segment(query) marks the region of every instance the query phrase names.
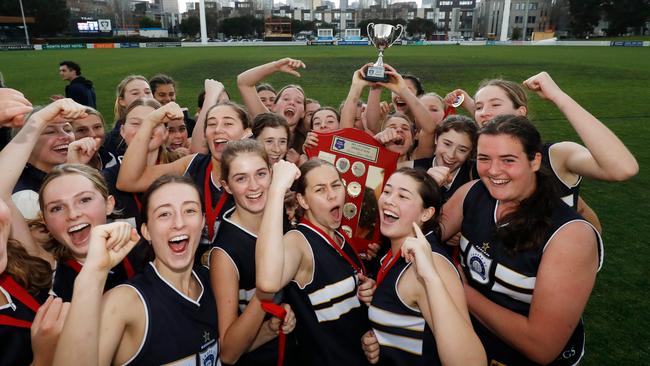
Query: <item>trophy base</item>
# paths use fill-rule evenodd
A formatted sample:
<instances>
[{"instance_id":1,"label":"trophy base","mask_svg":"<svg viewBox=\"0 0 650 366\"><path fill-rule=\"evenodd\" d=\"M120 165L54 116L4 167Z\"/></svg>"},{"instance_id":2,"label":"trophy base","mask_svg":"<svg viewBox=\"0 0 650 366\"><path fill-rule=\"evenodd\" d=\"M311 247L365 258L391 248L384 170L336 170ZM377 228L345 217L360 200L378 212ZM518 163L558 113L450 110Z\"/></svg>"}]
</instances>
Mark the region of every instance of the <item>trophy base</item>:
<instances>
[{"instance_id":1,"label":"trophy base","mask_svg":"<svg viewBox=\"0 0 650 366\"><path fill-rule=\"evenodd\" d=\"M385 70L383 66L372 66L367 68L366 74L364 78L365 80L373 82L388 82L388 75L385 74Z\"/></svg>"}]
</instances>

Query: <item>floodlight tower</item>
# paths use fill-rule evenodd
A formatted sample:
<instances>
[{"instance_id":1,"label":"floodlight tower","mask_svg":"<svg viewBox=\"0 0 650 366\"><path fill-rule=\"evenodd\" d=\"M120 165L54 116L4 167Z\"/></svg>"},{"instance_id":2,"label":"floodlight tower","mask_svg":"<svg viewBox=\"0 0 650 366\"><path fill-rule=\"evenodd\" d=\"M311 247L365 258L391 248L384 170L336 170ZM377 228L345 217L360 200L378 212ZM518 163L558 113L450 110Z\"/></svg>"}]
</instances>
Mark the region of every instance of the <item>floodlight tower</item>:
<instances>
[{"instance_id":1,"label":"floodlight tower","mask_svg":"<svg viewBox=\"0 0 650 366\"><path fill-rule=\"evenodd\" d=\"M511 0L505 0L505 2L503 12L503 18L501 28L500 39L498 40L503 41L507 41L509 24L510 14Z\"/></svg>"},{"instance_id":2,"label":"floodlight tower","mask_svg":"<svg viewBox=\"0 0 650 366\"><path fill-rule=\"evenodd\" d=\"M24 28L26 44L28 45L30 44L27 26L26 24L24 12L23 7L22 0L19 0L19 2L22 18Z\"/></svg>"},{"instance_id":3,"label":"floodlight tower","mask_svg":"<svg viewBox=\"0 0 650 366\"><path fill-rule=\"evenodd\" d=\"M205 0L201 0L199 1L200 21L201 43L205 45L207 45L207 28L206 24L205 5Z\"/></svg>"}]
</instances>

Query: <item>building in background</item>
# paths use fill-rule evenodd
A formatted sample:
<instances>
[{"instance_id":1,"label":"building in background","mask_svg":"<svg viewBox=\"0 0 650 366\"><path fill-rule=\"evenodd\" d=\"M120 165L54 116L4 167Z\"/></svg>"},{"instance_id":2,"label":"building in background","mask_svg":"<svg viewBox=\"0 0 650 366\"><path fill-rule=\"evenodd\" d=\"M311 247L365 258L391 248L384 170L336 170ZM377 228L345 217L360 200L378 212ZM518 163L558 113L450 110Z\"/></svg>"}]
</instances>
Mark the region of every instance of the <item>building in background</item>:
<instances>
[{"instance_id":1,"label":"building in background","mask_svg":"<svg viewBox=\"0 0 650 366\"><path fill-rule=\"evenodd\" d=\"M512 0L511 3L507 38L515 40L530 40L533 32L542 32L551 28L551 16L552 0ZM484 37L490 39L499 39L501 35L501 27L503 19L505 0L482 0L478 5L476 12L477 18L474 28L475 34L479 37Z\"/></svg>"},{"instance_id":2,"label":"building in background","mask_svg":"<svg viewBox=\"0 0 650 366\"><path fill-rule=\"evenodd\" d=\"M473 31L474 13L476 6L476 0L439 0L437 3L437 7L439 11L439 16L437 19L437 28L445 30L449 39L460 39L473 37Z\"/></svg>"}]
</instances>

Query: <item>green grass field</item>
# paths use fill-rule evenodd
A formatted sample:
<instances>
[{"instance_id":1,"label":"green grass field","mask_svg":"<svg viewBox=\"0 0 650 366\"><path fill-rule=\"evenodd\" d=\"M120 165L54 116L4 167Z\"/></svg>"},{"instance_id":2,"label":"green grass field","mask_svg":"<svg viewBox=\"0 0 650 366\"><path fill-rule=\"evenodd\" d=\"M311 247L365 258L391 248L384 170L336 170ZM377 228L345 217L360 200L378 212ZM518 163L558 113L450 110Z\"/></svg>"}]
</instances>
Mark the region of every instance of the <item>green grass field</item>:
<instances>
[{"instance_id":1,"label":"green grass field","mask_svg":"<svg viewBox=\"0 0 650 366\"><path fill-rule=\"evenodd\" d=\"M385 54L385 60L400 71L417 74L423 81L427 91L435 91L442 95L460 86L473 94L481 79L499 77L521 81L543 70L548 71L560 86L613 130L635 155L641 167L639 175L625 183L605 183L583 180L582 195L600 217L604 229L605 261L584 316L587 334L585 365L643 365L650 357L650 299L646 298L650 286L649 245L650 219L648 198L650 178L645 168L650 160L650 152L646 139L650 137L650 48L578 47L509 47L413 46L391 48ZM347 93L352 72L364 63L376 60L378 52L371 47L215 47L210 48L80 50L0 53L0 71L4 74L7 85L22 91L34 104L47 103L50 95L63 93L64 83L58 79L58 62L64 59L75 60L81 64L85 76L94 81L101 112L111 121L116 84L127 74L142 74L149 77L158 72L169 74L179 82L179 103L193 111L205 78L218 79L225 84L234 100L240 100L234 81L238 73L256 65L284 57L300 58L308 65L301 79L276 75L268 81L277 87L290 83L300 83L310 97L320 100L323 105L338 106ZM546 140L578 140L569 124L552 105L531 94L531 115Z\"/></svg>"}]
</instances>

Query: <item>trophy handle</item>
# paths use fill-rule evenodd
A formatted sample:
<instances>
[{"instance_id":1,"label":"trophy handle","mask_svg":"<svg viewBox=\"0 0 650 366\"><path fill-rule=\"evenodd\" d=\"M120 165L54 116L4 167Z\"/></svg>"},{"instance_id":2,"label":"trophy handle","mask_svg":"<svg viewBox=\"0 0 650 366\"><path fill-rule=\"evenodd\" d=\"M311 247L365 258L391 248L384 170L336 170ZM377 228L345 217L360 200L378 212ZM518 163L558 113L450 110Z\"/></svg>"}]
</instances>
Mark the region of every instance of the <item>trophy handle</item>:
<instances>
[{"instance_id":1,"label":"trophy handle","mask_svg":"<svg viewBox=\"0 0 650 366\"><path fill-rule=\"evenodd\" d=\"M394 38L393 43L392 41L391 45L395 43L396 41L400 39L404 32L404 28L406 28L401 24L397 24L395 28L399 28L400 32L398 36Z\"/></svg>"},{"instance_id":2,"label":"trophy handle","mask_svg":"<svg viewBox=\"0 0 650 366\"><path fill-rule=\"evenodd\" d=\"M368 37L371 42L373 46L377 47L377 46L374 42L374 30L373 31L373 36L371 36L371 28L374 29L374 27L375 24L371 22L367 26L367 33Z\"/></svg>"}]
</instances>

